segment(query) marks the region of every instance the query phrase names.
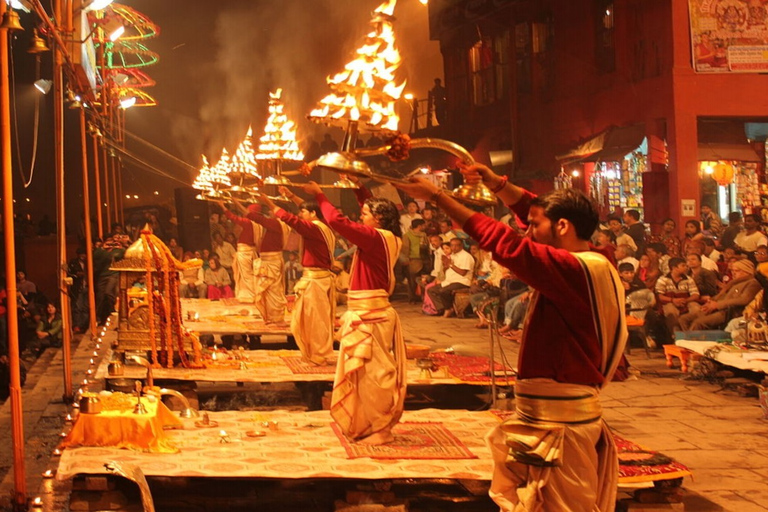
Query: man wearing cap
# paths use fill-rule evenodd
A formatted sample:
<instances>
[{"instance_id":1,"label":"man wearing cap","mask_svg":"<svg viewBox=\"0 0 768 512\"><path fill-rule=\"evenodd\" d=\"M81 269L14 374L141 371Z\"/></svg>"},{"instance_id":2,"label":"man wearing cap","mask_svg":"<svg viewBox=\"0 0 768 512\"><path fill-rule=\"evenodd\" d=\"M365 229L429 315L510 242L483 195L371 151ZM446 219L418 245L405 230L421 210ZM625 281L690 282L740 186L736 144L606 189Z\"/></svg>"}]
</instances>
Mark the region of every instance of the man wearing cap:
<instances>
[{"instance_id":1,"label":"man wearing cap","mask_svg":"<svg viewBox=\"0 0 768 512\"><path fill-rule=\"evenodd\" d=\"M746 305L753 300L761 288L760 284L754 276L755 266L751 261L744 259L733 263L732 267L733 279L716 295L703 304L699 311L688 313L680 316L679 321L681 328L686 331L691 330L704 330L721 328L729 318L739 316Z\"/></svg>"},{"instance_id":2,"label":"man wearing cap","mask_svg":"<svg viewBox=\"0 0 768 512\"><path fill-rule=\"evenodd\" d=\"M228 219L242 228L238 240L233 266L233 274L235 285L235 297L242 303L253 303L255 295L254 288L254 264L258 257L259 248L264 230L260 225L247 218L239 216L228 210L224 202L219 200L219 205ZM260 205L250 205L249 209L258 209ZM246 211L238 202L238 207Z\"/></svg>"}]
</instances>

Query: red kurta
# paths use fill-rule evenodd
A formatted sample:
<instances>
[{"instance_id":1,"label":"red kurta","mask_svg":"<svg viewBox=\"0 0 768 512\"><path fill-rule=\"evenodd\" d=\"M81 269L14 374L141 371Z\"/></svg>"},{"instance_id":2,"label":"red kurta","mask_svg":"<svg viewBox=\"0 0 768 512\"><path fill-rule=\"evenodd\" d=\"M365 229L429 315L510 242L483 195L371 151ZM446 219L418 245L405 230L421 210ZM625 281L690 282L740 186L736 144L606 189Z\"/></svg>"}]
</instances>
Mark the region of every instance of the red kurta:
<instances>
[{"instance_id":1,"label":"red kurta","mask_svg":"<svg viewBox=\"0 0 768 512\"><path fill-rule=\"evenodd\" d=\"M518 362L519 378L549 378L558 382L591 385L601 385L604 380L601 370L601 345L597 335L589 298L590 294L585 271L577 258L568 251L535 242L529 238L518 235L512 228L478 213L472 216L463 228L485 250L492 252L496 261L509 269L524 282L539 291L539 298L528 315ZM527 192L521 201L512 208L520 218L527 219L529 203L534 196Z\"/></svg>"},{"instance_id":2,"label":"red kurta","mask_svg":"<svg viewBox=\"0 0 768 512\"><path fill-rule=\"evenodd\" d=\"M256 212L248 212L248 219L259 224L265 228L259 252L278 252L283 250L283 231L279 221L274 218L270 218Z\"/></svg>"},{"instance_id":3,"label":"red kurta","mask_svg":"<svg viewBox=\"0 0 768 512\"><path fill-rule=\"evenodd\" d=\"M252 222L247 218L238 216L230 211L225 209L224 213L228 219L242 228L241 232L238 239L238 243L254 246L254 236Z\"/></svg>"},{"instance_id":4,"label":"red kurta","mask_svg":"<svg viewBox=\"0 0 768 512\"><path fill-rule=\"evenodd\" d=\"M302 219L280 208L275 213L276 217L281 220L296 231L303 239L303 253L301 262L303 267L310 267L326 269L331 269L331 258L326 241L319 227L308 221Z\"/></svg>"},{"instance_id":5,"label":"red kurta","mask_svg":"<svg viewBox=\"0 0 768 512\"><path fill-rule=\"evenodd\" d=\"M318 194L316 198L327 224L350 242L357 246L357 265L352 271L350 278L350 290L389 290L390 285L389 281L390 271L387 255L387 248L382 237L374 228L355 223L340 213L324 194ZM359 202L371 195L363 188L355 190Z\"/></svg>"}]
</instances>

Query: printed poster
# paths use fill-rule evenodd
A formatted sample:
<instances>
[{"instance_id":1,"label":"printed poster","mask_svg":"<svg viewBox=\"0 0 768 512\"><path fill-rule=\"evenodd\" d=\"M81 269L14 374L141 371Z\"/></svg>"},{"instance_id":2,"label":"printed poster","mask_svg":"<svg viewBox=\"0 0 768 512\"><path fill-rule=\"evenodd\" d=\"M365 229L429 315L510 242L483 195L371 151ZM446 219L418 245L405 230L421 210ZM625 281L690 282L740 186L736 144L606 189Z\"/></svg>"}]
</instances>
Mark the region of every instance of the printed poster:
<instances>
[{"instance_id":1,"label":"printed poster","mask_svg":"<svg viewBox=\"0 0 768 512\"><path fill-rule=\"evenodd\" d=\"M730 72L749 73L768 73L768 0L689 0L693 65L695 71L703 73L726 73Z\"/></svg>"}]
</instances>

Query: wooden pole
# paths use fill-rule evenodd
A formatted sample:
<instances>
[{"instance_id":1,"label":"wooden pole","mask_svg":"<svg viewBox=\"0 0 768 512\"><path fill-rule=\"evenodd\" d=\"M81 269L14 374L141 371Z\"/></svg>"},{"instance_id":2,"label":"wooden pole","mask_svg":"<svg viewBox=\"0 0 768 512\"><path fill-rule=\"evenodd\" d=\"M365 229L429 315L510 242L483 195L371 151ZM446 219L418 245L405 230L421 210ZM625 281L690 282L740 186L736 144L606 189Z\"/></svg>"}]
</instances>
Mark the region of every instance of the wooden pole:
<instances>
[{"instance_id":1,"label":"wooden pole","mask_svg":"<svg viewBox=\"0 0 768 512\"><path fill-rule=\"evenodd\" d=\"M93 146L93 158L95 182L94 182L96 206L98 235L100 239L103 239L105 234L103 226L102 209L102 202L100 178L100 162L98 138L95 131L92 136Z\"/></svg>"},{"instance_id":2,"label":"wooden pole","mask_svg":"<svg viewBox=\"0 0 768 512\"><path fill-rule=\"evenodd\" d=\"M95 291L95 283L93 257L92 236L90 212L90 198L88 172L87 142L85 109L81 106L80 111L81 139L83 193L85 225L85 247L87 258L87 277L90 333L92 337L96 336L97 330Z\"/></svg>"},{"instance_id":3,"label":"wooden pole","mask_svg":"<svg viewBox=\"0 0 768 512\"><path fill-rule=\"evenodd\" d=\"M60 302L60 309L62 320L62 343L64 386L63 400L67 403L71 403L74 398L72 382L71 359L71 342L72 338L71 323L71 312L68 289L70 279L67 273L67 264L65 190L64 135L64 86L63 65L65 48L56 45L54 53L54 137L55 177L57 197L57 248L58 264L57 268ZM60 31L67 29L62 24L64 17L62 0L55 0L54 18Z\"/></svg>"},{"instance_id":4,"label":"wooden pole","mask_svg":"<svg viewBox=\"0 0 768 512\"><path fill-rule=\"evenodd\" d=\"M7 304L8 353L10 369L9 397L11 408L11 435L13 462L14 490L13 501L15 508L20 510L26 507L27 491L25 468L25 454L20 369L18 318L16 275L14 219L12 174L13 170L12 159L9 72L9 30L0 29L0 149L0 164L2 168L3 183L2 188L3 222L5 249L5 265ZM9 8L4 0L0 5L0 19Z\"/></svg>"}]
</instances>

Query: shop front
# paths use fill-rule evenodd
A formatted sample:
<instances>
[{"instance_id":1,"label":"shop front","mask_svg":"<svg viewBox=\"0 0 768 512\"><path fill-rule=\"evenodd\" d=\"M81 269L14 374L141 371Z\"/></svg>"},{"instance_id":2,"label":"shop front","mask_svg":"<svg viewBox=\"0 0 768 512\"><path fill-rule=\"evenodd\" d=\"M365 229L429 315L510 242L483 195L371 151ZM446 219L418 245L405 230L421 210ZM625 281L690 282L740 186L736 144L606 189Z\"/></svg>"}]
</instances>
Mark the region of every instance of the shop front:
<instances>
[{"instance_id":1,"label":"shop front","mask_svg":"<svg viewBox=\"0 0 768 512\"><path fill-rule=\"evenodd\" d=\"M768 186L765 179L765 142L752 142L748 139L744 122L728 120L698 120L698 150L701 204L710 206L718 215L726 221L730 212L739 211L744 214L755 213L763 213L768 205Z\"/></svg>"},{"instance_id":2,"label":"shop front","mask_svg":"<svg viewBox=\"0 0 768 512\"><path fill-rule=\"evenodd\" d=\"M573 186L581 188L595 200L600 210L601 218L605 218L610 215L619 215L626 210L633 209L640 212L641 218L645 217L644 213L643 176L649 169L649 147L648 140L645 136L645 128L643 124L621 127L612 127L589 139L567 153L557 156L563 170L558 179L562 182L565 175L571 177Z\"/></svg>"}]
</instances>

